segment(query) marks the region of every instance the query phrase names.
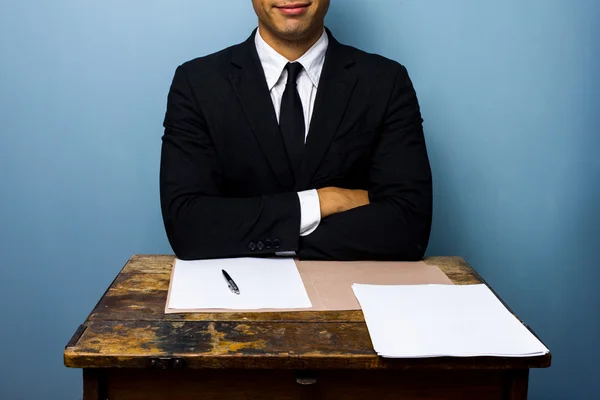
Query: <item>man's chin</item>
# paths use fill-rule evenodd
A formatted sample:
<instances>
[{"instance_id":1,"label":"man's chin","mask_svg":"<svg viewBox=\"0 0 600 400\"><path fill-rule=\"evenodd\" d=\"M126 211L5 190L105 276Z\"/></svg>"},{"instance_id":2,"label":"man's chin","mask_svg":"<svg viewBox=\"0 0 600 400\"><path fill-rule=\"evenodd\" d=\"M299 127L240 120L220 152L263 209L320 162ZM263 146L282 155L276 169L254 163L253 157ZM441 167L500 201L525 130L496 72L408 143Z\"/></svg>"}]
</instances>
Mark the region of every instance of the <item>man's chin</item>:
<instances>
[{"instance_id":1,"label":"man's chin","mask_svg":"<svg viewBox=\"0 0 600 400\"><path fill-rule=\"evenodd\" d=\"M283 39L290 41L296 41L304 39L310 36L310 30L305 27L291 26L287 26L276 31L276 34Z\"/></svg>"}]
</instances>

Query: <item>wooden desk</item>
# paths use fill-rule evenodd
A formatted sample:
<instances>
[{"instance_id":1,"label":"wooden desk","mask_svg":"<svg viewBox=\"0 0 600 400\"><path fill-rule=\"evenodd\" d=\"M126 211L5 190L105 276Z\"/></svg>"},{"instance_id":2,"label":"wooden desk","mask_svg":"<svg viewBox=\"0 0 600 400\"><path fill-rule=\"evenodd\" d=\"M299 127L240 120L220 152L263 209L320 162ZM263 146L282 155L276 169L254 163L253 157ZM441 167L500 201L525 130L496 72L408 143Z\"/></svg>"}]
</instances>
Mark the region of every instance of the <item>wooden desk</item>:
<instances>
[{"instance_id":1,"label":"wooden desk","mask_svg":"<svg viewBox=\"0 0 600 400\"><path fill-rule=\"evenodd\" d=\"M66 367L83 368L84 399L170 399L454 399L526 399L529 368L549 367L551 355L527 358L470 358L382 359L374 352L361 311L328 312L164 314L173 256L153 255L136 255L131 258L84 323L79 328L66 346L64 360ZM472 284L485 282L463 259L456 257L431 257L426 262L439 266L455 284Z\"/></svg>"}]
</instances>

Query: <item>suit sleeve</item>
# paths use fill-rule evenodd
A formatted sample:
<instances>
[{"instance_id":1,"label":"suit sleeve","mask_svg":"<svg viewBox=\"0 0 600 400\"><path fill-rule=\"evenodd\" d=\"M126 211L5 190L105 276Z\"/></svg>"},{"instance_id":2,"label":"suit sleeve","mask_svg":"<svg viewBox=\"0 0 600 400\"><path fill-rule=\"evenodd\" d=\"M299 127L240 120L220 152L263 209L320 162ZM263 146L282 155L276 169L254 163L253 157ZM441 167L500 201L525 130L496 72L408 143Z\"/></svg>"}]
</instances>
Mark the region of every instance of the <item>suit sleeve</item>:
<instances>
[{"instance_id":1,"label":"suit sleeve","mask_svg":"<svg viewBox=\"0 0 600 400\"><path fill-rule=\"evenodd\" d=\"M269 254L282 251L297 251L300 225L300 209L298 195L294 192L247 198L232 198L223 196L224 178L220 160L207 130L207 125L182 66L175 73L168 97L162 142L160 173L160 198L163 219L168 239L177 257L184 260Z\"/></svg>"},{"instance_id":2,"label":"suit sleeve","mask_svg":"<svg viewBox=\"0 0 600 400\"><path fill-rule=\"evenodd\" d=\"M422 121L418 101L406 68L399 66L392 94L388 102L380 135L371 162L369 174L369 196L371 204L331 216L322 220L317 230L308 236L300 238L300 248L298 255L301 259L372 260L417 260L423 257L429 238L432 214L432 177L422 127Z\"/></svg>"}]
</instances>

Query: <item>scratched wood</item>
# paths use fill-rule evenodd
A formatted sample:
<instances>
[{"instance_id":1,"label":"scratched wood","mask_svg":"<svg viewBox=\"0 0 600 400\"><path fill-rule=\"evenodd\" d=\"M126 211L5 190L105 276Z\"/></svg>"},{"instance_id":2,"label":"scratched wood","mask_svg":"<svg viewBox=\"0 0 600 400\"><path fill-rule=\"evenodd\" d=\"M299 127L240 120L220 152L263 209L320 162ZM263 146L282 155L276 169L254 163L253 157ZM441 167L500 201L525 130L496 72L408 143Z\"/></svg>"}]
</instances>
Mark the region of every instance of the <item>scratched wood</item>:
<instances>
[{"instance_id":1,"label":"scratched wood","mask_svg":"<svg viewBox=\"0 0 600 400\"><path fill-rule=\"evenodd\" d=\"M90 316L91 320L105 319L112 320L152 320L175 321L191 320L200 321L270 321L274 320L315 322L322 321L353 322L362 322L364 319L361 311L304 312L242 313L237 312L221 313L164 314L164 310L174 257L166 255L135 255L128 262L94 310ZM471 284L482 283L482 279L461 257L432 257L425 260L429 264L436 265L456 284Z\"/></svg>"},{"instance_id":2,"label":"scratched wood","mask_svg":"<svg viewBox=\"0 0 600 400\"><path fill-rule=\"evenodd\" d=\"M378 357L374 352L361 311L261 313L227 313L163 314L174 256L158 255L136 255L131 258L67 346L64 353L65 366L77 368L148 368L150 359L164 357L181 357L189 368L302 369L369 369L373 370L425 368L446 369L522 369L550 366L550 355L527 358L495 358L485 357L456 359L447 358L391 360ZM430 257L425 262L440 267L455 284L475 284L484 281L461 257Z\"/></svg>"},{"instance_id":3,"label":"scratched wood","mask_svg":"<svg viewBox=\"0 0 600 400\"><path fill-rule=\"evenodd\" d=\"M100 367L147 368L150 358L171 357L183 357L187 368L304 369L500 369L529 368L542 366L546 361L546 357L511 358L480 357L476 359L461 358L385 359L375 355L365 324L350 323L260 322L256 323L184 321L180 322L146 321L93 321L87 327L76 346L65 349L65 361L69 367L80 368Z\"/></svg>"}]
</instances>

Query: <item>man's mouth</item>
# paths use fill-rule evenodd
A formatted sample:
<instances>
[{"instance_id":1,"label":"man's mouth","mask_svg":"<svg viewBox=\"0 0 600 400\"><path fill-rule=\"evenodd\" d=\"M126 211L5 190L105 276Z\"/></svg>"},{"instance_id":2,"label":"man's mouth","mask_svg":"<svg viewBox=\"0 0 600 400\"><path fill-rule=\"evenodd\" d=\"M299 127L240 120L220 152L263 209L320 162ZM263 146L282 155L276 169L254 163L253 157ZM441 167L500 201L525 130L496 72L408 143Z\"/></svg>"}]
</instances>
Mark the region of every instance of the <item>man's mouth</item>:
<instances>
[{"instance_id":1,"label":"man's mouth","mask_svg":"<svg viewBox=\"0 0 600 400\"><path fill-rule=\"evenodd\" d=\"M282 6L278 6L276 7L282 14L287 15L293 16L302 14L307 10L310 5L310 3L290 3L292 4L287 4Z\"/></svg>"}]
</instances>

